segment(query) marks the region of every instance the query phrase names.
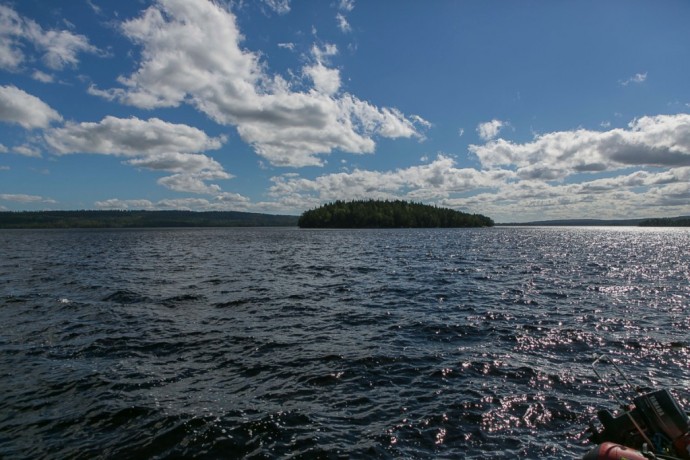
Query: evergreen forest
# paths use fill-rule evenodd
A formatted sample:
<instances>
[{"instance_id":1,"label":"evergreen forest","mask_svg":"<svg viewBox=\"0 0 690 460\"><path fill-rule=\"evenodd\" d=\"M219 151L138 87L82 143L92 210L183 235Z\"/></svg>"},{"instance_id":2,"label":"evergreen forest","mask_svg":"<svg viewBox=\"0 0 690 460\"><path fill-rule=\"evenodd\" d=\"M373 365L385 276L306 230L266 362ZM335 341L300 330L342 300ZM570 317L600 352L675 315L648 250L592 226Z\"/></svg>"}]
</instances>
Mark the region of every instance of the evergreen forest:
<instances>
[{"instance_id":1,"label":"evergreen forest","mask_svg":"<svg viewBox=\"0 0 690 460\"><path fill-rule=\"evenodd\" d=\"M493 220L480 214L471 214L435 206L398 200L394 201L362 200L349 202L337 201L305 212L299 217L298 225L303 228L414 228L489 227L494 225Z\"/></svg>"}]
</instances>

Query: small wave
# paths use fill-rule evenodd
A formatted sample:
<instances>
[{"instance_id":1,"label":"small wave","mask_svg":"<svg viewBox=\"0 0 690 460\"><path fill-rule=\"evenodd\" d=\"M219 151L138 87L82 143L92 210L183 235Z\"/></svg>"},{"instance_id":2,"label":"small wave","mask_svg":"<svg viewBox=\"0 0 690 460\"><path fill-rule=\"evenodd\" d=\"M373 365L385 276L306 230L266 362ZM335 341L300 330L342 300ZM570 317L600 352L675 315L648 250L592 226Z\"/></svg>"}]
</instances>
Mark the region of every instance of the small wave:
<instances>
[{"instance_id":1,"label":"small wave","mask_svg":"<svg viewBox=\"0 0 690 460\"><path fill-rule=\"evenodd\" d=\"M133 291L127 290L118 290L102 298L102 301L115 303L120 304L134 304L146 302L151 301L148 297Z\"/></svg>"}]
</instances>

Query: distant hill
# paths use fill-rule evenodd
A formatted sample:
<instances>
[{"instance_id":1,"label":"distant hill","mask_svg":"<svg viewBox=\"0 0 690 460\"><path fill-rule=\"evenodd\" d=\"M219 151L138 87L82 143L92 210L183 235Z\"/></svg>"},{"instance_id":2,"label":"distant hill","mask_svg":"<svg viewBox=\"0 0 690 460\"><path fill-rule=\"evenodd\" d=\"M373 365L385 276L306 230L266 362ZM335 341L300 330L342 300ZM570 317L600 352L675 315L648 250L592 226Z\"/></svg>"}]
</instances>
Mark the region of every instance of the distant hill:
<instances>
[{"instance_id":1,"label":"distant hill","mask_svg":"<svg viewBox=\"0 0 690 460\"><path fill-rule=\"evenodd\" d=\"M683 217L669 218L657 218L649 219L645 220L639 224L640 226L651 227L690 227L690 216L681 216Z\"/></svg>"},{"instance_id":2,"label":"distant hill","mask_svg":"<svg viewBox=\"0 0 690 460\"><path fill-rule=\"evenodd\" d=\"M498 226L636 226L646 219L632 219L614 220L592 219L563 219L559 220L552 220L536 221L520 223L505 223L495 224Z\"/></svg>"},{"instance_id":3,"label":"distant hill","mask_svg":"<svg viewBox=\"0 0 690 460\"><path fill-rule=\"evenodd\" d=\"M231 211L215 212L169 211L114 211L82 210L80 211L44 211L0 212L0 228L136 228L159 227L242 227L265 226L297 226L298 216L263 214Z\"/></svg>"},{"instance_id":4,"label":"distant hill","mask_svg":"<svg viewBox=\"0 0 690 460\"><path fill-rule=\"evenodd\" d=\"M470 214L450 209L398 200L394 201L364 200L347 202L337 201L303 213L299 218L298 225L304 228L431 228L472 227L491 227L495 223L489 218L479 214Z\"/></svg>"},{"instance_id":5,"label":"distant hill","mask_svg":"<svg viewBox=\"0 0 690 460\"><path fill-rule=\"evenodd\" d=\"M690 226L690 215L670 218L649 218L627 219L571 219L551 220L537 221L521 223L501 223L495 225L499 226L647 226L651 227L658 226Z\"/></svg>"}]
</instances>

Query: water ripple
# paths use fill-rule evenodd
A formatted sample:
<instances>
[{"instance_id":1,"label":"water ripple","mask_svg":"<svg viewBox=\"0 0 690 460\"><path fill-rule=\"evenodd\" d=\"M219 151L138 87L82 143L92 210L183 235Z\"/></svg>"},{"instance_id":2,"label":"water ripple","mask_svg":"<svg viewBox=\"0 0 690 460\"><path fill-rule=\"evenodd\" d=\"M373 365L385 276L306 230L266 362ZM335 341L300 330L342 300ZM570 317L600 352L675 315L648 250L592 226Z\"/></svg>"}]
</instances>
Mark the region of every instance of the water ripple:
<instances>
[{"instance_id":1,"label":"water ripple","mask_svg":"<svg viewBox=\"0 0 690 460\"><path fill-rule=\"evenodd\" d=\"M400 458L574 458L588 449L583 429L599 407L613 407L589 367L595 354L606 351L642 386L672 388L686 407L690 407L687 383L690 373L690 314L690 233L685 229L497 228L478 230L367 230L227 229L20 231L0 231L0 322L0 456L4 458L179 458Z\"/></svg>"}]
</instances>

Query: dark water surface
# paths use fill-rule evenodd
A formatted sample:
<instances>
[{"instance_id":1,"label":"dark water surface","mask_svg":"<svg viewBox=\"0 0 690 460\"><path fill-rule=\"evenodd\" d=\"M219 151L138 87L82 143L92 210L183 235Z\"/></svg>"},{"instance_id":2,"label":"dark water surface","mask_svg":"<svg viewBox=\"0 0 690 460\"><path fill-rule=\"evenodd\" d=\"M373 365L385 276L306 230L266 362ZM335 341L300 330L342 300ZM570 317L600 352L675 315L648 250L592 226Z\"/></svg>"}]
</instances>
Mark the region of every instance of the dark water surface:
<instances>
[{"instance_id":1,"label":"dark water surface","mask_svg":"<svg viewBox=\"0 0 690 460\"><path fill-rule=\"evenodd\" d=\"M690 231L684 229L595 228L498 228L475 230L374 230L218 229L0 231L0 457L5 458L505 458L574 458L589 450L582 430L599 407L614 407L589 367L596 353L609 352L639 385L674 389L686 409L690 409Z\"/></svg>"}]
</instances>

